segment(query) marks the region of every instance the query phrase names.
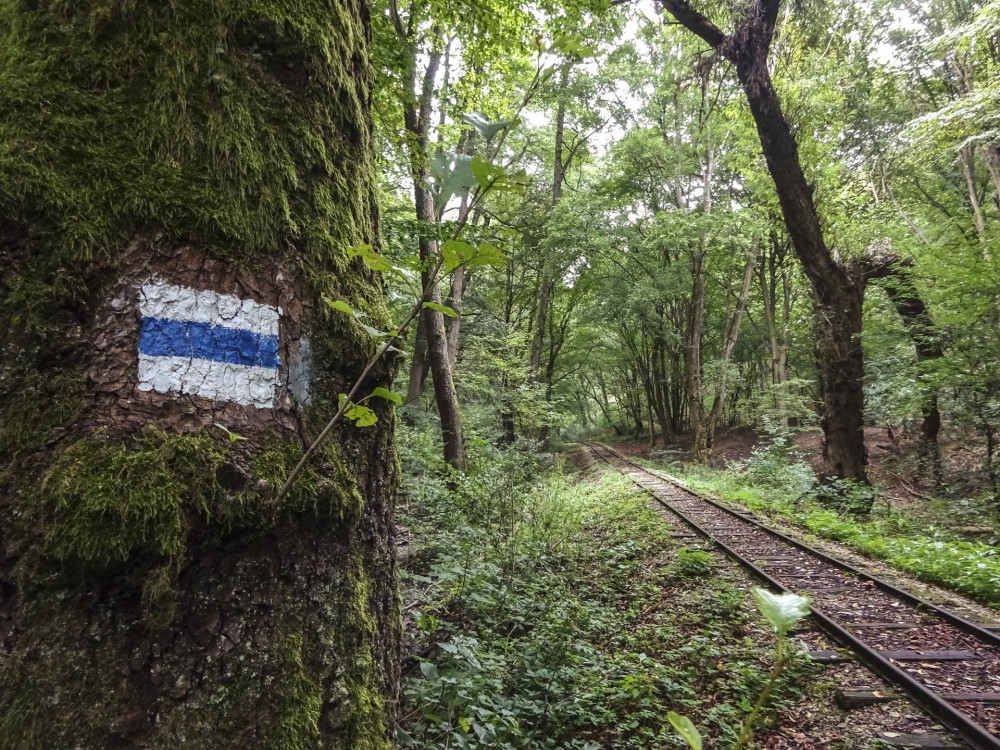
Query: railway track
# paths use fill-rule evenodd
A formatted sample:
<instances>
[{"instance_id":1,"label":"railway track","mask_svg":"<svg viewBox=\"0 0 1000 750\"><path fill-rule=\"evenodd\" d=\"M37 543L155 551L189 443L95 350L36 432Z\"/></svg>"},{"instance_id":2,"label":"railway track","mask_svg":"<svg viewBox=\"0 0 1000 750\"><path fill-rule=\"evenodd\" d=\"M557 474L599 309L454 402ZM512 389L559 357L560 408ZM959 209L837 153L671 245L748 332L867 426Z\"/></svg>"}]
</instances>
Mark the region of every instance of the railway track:
<instances>
[{"instance_id":1,"label":"railway track","mask_svg":"<svg viewBox=\"0 0 1000 750\"><path fill-rule=\"evenodd\" d=\"M913 701L976 750L1000 750L1000 635L766 526L752 517L693 491L668 475L651 471L602 444L587 443L592 454L628 474L665 507L772 588L811 595L813 618L826 635L853 652L859 661L910 697Z\"/></svg>"}]
</instances>

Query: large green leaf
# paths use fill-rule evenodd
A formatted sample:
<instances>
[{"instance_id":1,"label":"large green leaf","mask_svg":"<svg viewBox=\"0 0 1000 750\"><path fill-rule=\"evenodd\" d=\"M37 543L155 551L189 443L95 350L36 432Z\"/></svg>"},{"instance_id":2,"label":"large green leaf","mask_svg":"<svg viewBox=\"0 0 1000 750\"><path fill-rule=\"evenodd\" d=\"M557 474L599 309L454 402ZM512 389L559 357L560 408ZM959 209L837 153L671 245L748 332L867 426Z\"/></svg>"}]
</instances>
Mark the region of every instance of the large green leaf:
<instances>
[{"instance_id":1,"label":"large green leaf","mask_svg":"<svg viewBox=\"0 0 1000 750\"><path fill-rule=\"evenodd\" d=\"M369 396L372 397L378 397L386 399L398 404L402 404L402 398L397 394L383 387L376 387Z\"/></svg>"},{"instance_id":2,"label":"large green leaf","mask_svg":"<svg viewBox=\"0 0 1000 750\"><path fill-rule=\"evenodd\" d=\"M323 295L323 300L332 308L352 316L356 319L359 319L366 316L365 314L356 311L344 301L331 298L326 295Z\"/></svg>"},{"instance_id":3,"label":"large green leaf","mask_svg":"<svg viewBox=\"0 0 1000 750\"><path fill-rule=\"evenodd\" d=\"M459 266L472 267L484 266L488 265L498 267L506 266L506 258L500 250L490 243L482 243L477 247L459 240L449 240L441 245L445 273L450 273Z\"/></svg>"},{"instance_id":4,"label":"large green leaf","mask_svg":"<svg viewBox=\"0 0 1000 750\"><path fill-rule=\"evenodd\" d=\"M348 410L344 413L346 417L354 421L356 426L361 427L367 427L375 424L378 420L377 416L373 410L363 405L357 404L352 404Z\"/></svg>"},{"instance_id":5,"label":"large green leaf","mask_svg":"<svg viewBox=\"0 0 1000 750\"><path fill-rule=\"evenodd\" d=\"M668 720L681 737L686 741L692 750L702 750L703 742L700 733L694 725L686 716L682 716L671 710L667 715Z\"/></svg>"},{"instance_id":6,"label":"large green leaf","mask_svg":"<svg viewBox=\"0 0 1000 750\"><path fill-rule=\"evenodd\" d=\"M761 612L774 628L779 635L783 636L800 620L809 614L809 597L792 593L780 594L774 594L762 588L756 587L753 591L758 607Z\"/></svg>"},{"instance_id":7,"label":"large green leaf","mask_svg":"<svg viewBox=\"0 0 1000 750\"><path fill-rule=\"evenodd\" d=\"M373 247L368 244L361 244L347 248L348 255L352 258L360 256L367 266L378 272L385 272L393 270L394 266L390 260L374 251Z\"/></svg>"},{"instance_id":8,"label":"large green leaf","mask_svg":"<svg viewBox=\"0 0 1000 750\"><path fill-rule=\"evenodd\" d=\"M474 112L463 115L462 120L474 128L489 141L498 133L502 130L511 126L516 122L516 118L502 120L491 122L481 112Z\"/></svg>"},{"instance_id":9,"label":"large green leaf","mask_svg":"<svg viewBox=\"0 0 1000 750\"><path fill-rule=\"evenodd\" d=\"M453 152L445 152L433 155L430 161L430 183L428 187L434 198L435 205L440 213L451 199L458 195L466 192L477 186L478 182L470 167L473 157L469 155Z\"/></svg>"},{"instance_id":10,"label":"large green leaf","mask_svg":"<svg viewBox=\"0 0 1000 750\"><path fill-rule=\"evenodd\" d=\"M449 317L456 318L460 316L453 308L440 304L432 302L424 302L423 307L437 311Z\"/></svg>"},{"instance_id":11,"label":"large green leaf","mask_svg":"<svg viewBox=\"0 0 1000 750\"><path fill-rule=\"evenodd\" d=\"M574 33L568 33L556 36L549 48L549 52L557 52L569 57L582 58L592 56L596 54L596 49L583 44L584 36Z\"/></svg>"},{"instance_id":12,"label":"large green leaf","mask_svg":"<svg viewBox=\"0 0 1000 750\"><path fill-rule=\"evenodd\" d=\"M508 174L501 166L487 162L475 156L470 163L470 169L481 187L492 191L523 192L527 182L527 176L523 169L512 175Z\"/></svg>"}]
</instances>

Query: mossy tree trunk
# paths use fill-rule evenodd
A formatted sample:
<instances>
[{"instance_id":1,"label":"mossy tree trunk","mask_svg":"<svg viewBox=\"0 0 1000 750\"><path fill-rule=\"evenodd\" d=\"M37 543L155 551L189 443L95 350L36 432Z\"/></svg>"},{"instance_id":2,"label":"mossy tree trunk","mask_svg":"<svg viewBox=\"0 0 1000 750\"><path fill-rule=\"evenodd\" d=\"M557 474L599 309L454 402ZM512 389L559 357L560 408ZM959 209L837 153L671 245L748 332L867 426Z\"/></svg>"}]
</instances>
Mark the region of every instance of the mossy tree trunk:
<instances>
[{"instance_id":1,"label":"mossy tree trunk","mask_svg":"<svg viewBox=\"0 0 1000 750\"><path fill-rule=\"evenodd\" d=\"M391 521L396 469L390 408L370 401L380 420L372 427L341 426L283 501L276 500L281 483L374 351L373 342L351 318L331 310L323 297L344 300L387 328L380 280L345 251L350 245L379 242L369 106L371 78L367 8L357 0L165 1L137 8L123 0L0 2L0 475L0 749L75 748L389 748L397 687L399 620ZM370 387L389 384L393 362L375 370Z\"/></svg>"}]
</instances>

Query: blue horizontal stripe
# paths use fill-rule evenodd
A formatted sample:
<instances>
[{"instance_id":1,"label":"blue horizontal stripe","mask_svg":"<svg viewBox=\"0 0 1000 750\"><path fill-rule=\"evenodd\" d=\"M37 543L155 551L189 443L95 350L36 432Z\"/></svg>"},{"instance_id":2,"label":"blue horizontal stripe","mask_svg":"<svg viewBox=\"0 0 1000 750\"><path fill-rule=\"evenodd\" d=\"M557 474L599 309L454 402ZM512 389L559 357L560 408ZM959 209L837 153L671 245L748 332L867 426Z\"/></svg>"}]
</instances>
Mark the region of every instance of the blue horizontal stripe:
<instances>
[{"instance_id":1,"label":"blue horizontal stripe","mask_svg":"<svg viewBox=\"0 0 1000 750\"><path fill-rule=\"evenodd\" d=\"M179 321L164 318L146 317L141 321L139 353L151 356L165 356L204 359L232 364L270 368L276 368L280 365L277 336L260 334L249 330L224 327L201 322Z\"/></svg>"}]
</instances>

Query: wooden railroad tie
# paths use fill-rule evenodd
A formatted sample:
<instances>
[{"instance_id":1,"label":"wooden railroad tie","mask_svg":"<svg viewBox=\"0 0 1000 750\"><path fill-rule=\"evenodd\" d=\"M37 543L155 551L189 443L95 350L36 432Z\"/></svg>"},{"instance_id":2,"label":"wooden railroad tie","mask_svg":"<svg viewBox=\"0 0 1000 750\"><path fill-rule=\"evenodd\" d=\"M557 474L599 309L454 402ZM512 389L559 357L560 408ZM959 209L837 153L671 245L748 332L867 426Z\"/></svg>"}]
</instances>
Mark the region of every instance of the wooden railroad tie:
<instances>
[{"instance_id":1,"label":"wooden railroad tie","mask_svg":"<svg viewBox=\"0 0 1000 750\"><path fill-rule=\"evenodd\" d=\"M808 657L815 662L823 664L834 664L847 662L853 660L853 656L846 651L828 650L807 651Z\"/></svg>"},{"instance_id":2,"label":"wooden railroad tie","mask_svg":"<svg viewBox=\"0 0 1000 750\"><path fill-rule=\"evenodd\" d=\"M965 748L965 745L957 744L946 735L940 734L903 734L892 732L880 732L877 738L890 747L917 750Z\"/></svg>"},{"instance_id":3,"label":"wooden railroad tie","mask_svg":"<svg viewBox=\"0 0 1000 750\"><path fill-rule=\"evenodd\" d=\"M881 629L885 630L894 629L911 629L925 627L928 625L923 623L899 621L901 622L862 622L846 624L845 627L849 629Z\"/></svg>"},{"instance_id":4,"label":"wooden railroad tie","mask_svg":"<svg viewBox=\"0 0 1000 750\"><path fill-rule=\"evenodd\" d=\"M899 661L966 661L981 660L979 656L973 652L963 651L909 650L887 650L878 652L883 658Z\"/></svg>"}]
</instances>

